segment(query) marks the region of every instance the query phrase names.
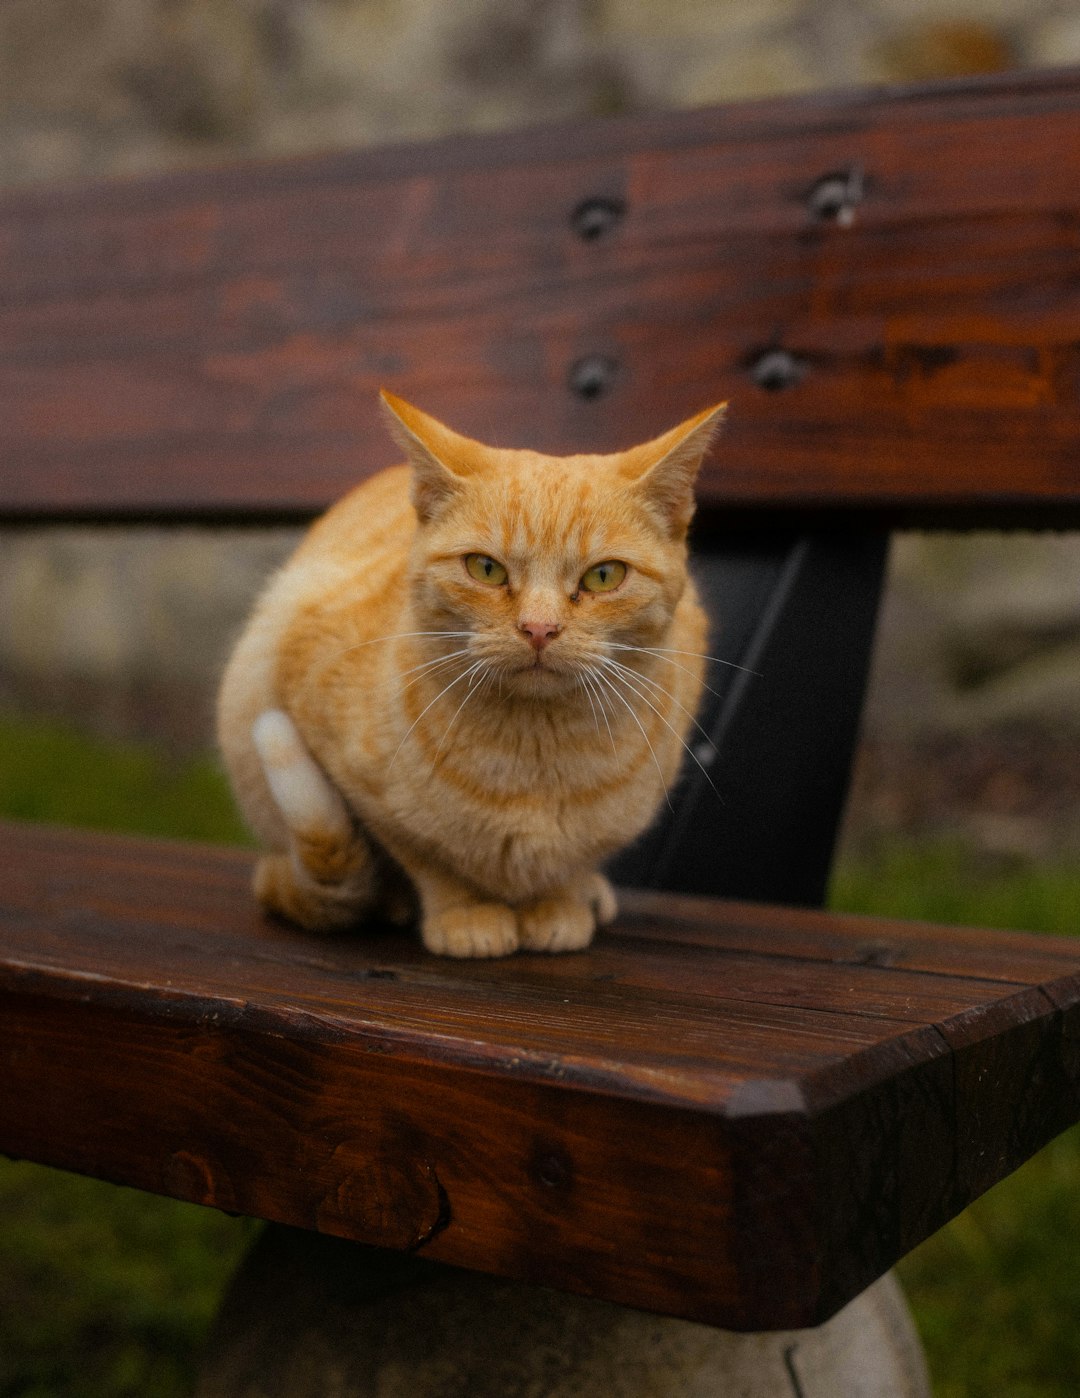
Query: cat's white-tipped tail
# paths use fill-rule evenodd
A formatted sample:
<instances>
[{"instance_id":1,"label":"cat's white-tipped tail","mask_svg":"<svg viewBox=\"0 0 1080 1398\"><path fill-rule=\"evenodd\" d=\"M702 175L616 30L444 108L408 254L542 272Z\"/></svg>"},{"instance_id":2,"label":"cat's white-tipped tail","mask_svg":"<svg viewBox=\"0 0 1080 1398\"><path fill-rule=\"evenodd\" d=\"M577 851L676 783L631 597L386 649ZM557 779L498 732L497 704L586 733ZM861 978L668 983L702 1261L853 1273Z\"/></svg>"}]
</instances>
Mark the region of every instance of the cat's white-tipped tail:
<instances>
[{"instance_id":1,"label":"cat's white-tipped tail","mask_svg":"<svg viewBox=\"0 0 1080 1398\"><path fill-rule=\"evenodd\" d=\"M350 839L352 823L344 802L308 751L290 717L282 709L265 710L252 725L252 738L273 797L289 829L300 838L335 839L346 843Z\"/></svg>"}]
</instances>

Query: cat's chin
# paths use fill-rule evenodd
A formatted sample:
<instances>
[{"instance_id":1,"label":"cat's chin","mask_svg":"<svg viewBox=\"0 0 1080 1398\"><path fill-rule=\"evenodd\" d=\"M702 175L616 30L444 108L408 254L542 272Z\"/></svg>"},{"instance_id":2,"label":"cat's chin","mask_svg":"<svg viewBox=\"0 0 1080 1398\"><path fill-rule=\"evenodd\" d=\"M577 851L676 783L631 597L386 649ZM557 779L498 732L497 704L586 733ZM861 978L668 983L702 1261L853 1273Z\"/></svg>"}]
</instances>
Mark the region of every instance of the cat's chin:
<instances>
[{"instance_id":1,"label":"cat's chin","mask_svg":"<svg viewBox=\"0 0 1080 1398\"><path fill-rule=\"evenodd\" d=\"M517 696L539 698L554 698L577 686L578 682L574 673L545 662L526 664L504 674L504 688Z\"/></svg>"}]
</instances>

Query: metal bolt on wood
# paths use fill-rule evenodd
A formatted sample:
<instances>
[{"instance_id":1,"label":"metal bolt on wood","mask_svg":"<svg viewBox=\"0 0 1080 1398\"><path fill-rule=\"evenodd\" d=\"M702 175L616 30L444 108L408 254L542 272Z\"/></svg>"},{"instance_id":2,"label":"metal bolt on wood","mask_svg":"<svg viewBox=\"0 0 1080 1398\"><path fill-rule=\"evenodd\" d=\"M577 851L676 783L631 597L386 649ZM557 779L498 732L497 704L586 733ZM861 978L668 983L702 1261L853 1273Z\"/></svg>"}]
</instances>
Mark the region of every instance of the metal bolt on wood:
<instances>
[{"instance_id":1,"label":"metal bolt on wood","mask_svg":"<svg viewBox=\"0 0 1080 1398\"><path fill-rule=\"evenodd\" d=\"M589 355L578 360L570 367L569 384L573 392L586 401L595 400L609 391L613 384L617 368L616 362L609 357L600 355Z\"/></svg>"},{"instance_id":2,"label":"metal bolt on wood","mask_svg":"<svg viewBox=\"0 0 1080 1398\"><path fill-rule=\"evenodd\" d=\"M824 222L833 222L843 227L849 227L854 221L856 208L862 201L864 189L863 171L857 165L845 171L833 172L821 177L813 186L807 199L808 209L815 218Z\"/></svg>"},{"instance_id":3,"label":"metal bolt on wood","mask_svg":"<svg viewBox=\"0 0 1080 1398\"><path fill-rule=\"evenodd\" d=\"M584 241L596 241L612 232L621 221L625 213L625 205L620 200L609 197L591 197L581 202L572 213L571 223L574 230Z\"/></svg>"},{"instance_id":4,"label":"metal bolt on wood","mask_svg":"<svg viewBox=\"0 0 1080 1398\"><path fill-rule=\"evenodd\" d=\"M753 363L750 369L751 378L760 387L769 392L774 392L796 386L803 379L807 368L806 364L790 352L783 349L771 349L762 353Z\"/></svg>"}]
</instances>

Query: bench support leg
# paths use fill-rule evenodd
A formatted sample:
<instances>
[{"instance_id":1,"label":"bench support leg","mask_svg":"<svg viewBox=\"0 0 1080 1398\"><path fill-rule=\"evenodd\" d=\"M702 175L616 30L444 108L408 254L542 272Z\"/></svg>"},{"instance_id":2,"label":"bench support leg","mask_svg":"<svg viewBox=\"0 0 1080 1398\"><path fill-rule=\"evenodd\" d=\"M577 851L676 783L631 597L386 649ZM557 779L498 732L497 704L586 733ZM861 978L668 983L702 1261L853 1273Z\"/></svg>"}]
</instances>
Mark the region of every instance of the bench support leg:
<instances>
[{"instance_id":1,"label":"bench support leg","mask_svg":"<svg viewBox=\"0 0 1080 1398\"><path fill-rule=\"evenodd\" d=\"M903 1297L891 1275L880 1280L826 1324L813 1330L743 1335L458 1270L294 1230L270 1227L245 1262L226 1300L202 1373L197 1398L504 1398L792 1398L931 1398L924 1361Z\"/></svg>"}]
</instances>

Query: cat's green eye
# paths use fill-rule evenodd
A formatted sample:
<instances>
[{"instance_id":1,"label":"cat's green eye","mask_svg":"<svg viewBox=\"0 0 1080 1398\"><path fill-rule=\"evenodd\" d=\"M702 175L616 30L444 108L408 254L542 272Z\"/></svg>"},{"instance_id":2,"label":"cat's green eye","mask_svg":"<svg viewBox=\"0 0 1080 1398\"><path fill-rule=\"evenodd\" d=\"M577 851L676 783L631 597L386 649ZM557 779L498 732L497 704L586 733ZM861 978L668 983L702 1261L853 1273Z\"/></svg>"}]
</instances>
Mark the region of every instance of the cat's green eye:
<instances>
[{"instance_id":1,"label":"cat's green eye","mask_svg":"<svg viewBox=\"0 0 1080 1398\"><path fill-rule=\"evenodd\" d=\"M612 591L620 585L626 576L627 568L625 563L615 560L609 560L593 566L582 576L580 585L587 591L595 593Z\"/></svg>"},{"instance_id":2,"label":"cat's green eye","mask_svg":"<svg viewBox=\"0 0 1080 1398\"><path fill-rule=\"evenodd\" d=\"M507 582L507 570L502 564L489 556L478 553L470 553L464 557L465 567L471 577L480 582L494 587L501 586Z\"/></svg>"}]
</instances>

